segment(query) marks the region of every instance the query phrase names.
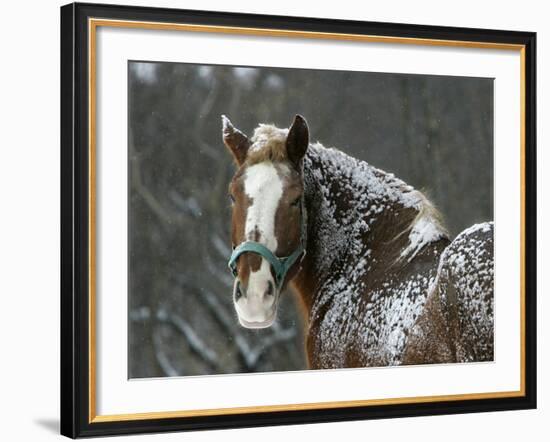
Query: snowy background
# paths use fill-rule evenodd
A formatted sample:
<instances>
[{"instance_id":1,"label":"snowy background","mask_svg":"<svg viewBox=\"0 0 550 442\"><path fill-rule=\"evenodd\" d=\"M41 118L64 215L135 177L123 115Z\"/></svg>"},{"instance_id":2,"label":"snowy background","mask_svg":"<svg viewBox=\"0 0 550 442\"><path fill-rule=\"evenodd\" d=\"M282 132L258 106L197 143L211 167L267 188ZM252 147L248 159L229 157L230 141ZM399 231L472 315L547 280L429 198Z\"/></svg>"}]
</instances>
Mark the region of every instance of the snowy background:
<instances>
[{"instance_id":1,"label":"snowy background","mask_svg":"<svg viewBox=\"0 0 550 442\"><path fill-rule=\"evenodd\" d=\"M394 174L427 194L442 212L453 236L473 223L493 219L493 81L489 79L287 69L208 66L168 63L129 62L129 265L129 377L146 377L306 369L303 345L303 324L291 292L283 296L276 325L266 330L245 330L238 325L231 301L231 280L226 263L230 253L229 240L230 215L226 189L235 167L221 140L221 114L227 114L236 126L250 135L259 121L287 127L298 112L308 120L312 140L333 146Z\"/></svg>"}]
</instances>

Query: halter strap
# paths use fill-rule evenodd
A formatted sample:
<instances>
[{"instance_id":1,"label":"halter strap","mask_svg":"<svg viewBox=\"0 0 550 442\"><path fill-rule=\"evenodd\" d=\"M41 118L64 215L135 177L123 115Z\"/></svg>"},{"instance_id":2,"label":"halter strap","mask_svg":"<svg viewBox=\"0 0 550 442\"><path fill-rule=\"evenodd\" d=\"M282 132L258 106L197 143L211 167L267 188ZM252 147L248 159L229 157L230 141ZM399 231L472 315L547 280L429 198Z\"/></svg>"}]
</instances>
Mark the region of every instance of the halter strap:
<instances>
[{"instance_id":1,"label":"halter strap","mask_svg":"<svg viewBox=\"0 0 550 442\"><path fill-rule=\"evenodd\" d=\"M237 267L236 262L240 255L246 252L256 253L266 259L270 264L274 271L277 286L280 288L284 282L287 273L297 260L305 255L305 251L302 244L290 255L286 257L276 257L268 248L261 244L253 241L247 241L240 244L233 252L228 264L234 276L237 277Z\"/></svg>"},{"instance_id":2,"label":"halter strap","mask_svg":"<svg viewBox=\"0 0 550 442\"><path fill-rule=\"evenodd\" d=\"M234 249L229 260L228 265L234 277L238 277L237 264L237 259L244 253L249 252L257 254L266 259L270 264L275 274L275 281L279 290L284 283L287 273L298 260L302 261L306 254L307 232L307 215L305 209L304 197L302 197L301 206L301 226L300 243L296 250L290 255L286 257L278 257L270 250L262 244L254 241L246 241L242 243Z\"/></svg>"}]
</instances>

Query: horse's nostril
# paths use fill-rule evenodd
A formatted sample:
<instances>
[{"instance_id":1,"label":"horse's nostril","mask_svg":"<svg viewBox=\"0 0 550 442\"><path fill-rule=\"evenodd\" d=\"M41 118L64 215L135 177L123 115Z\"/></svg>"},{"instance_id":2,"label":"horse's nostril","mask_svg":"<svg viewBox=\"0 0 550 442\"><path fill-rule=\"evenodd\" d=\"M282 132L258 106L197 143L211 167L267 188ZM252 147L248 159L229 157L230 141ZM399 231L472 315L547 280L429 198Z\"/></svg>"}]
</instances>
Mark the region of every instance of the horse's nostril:
<instances>
[{"instance_id":1,"label":"horse's nostril","mask_svg":"<svg viewBox=\"0 0 550 442\"><path fill-rule=\"evenodd\" d=\"M266 295L273 295L274 293L273 287L273 283L270 281L268 281L268 287L266 293Z\"/></svg>"},{"instance_id":2,"label":"horse's nostril","mask_svg":"<svg viewBox=\"0 0 550 442\"><path fill-rule=\"evenodd\" d=\"M239 300L243 295L242 290L241 292L240 282L237 282L234 296L235 302Z\"/></svg>"}]
</instances>

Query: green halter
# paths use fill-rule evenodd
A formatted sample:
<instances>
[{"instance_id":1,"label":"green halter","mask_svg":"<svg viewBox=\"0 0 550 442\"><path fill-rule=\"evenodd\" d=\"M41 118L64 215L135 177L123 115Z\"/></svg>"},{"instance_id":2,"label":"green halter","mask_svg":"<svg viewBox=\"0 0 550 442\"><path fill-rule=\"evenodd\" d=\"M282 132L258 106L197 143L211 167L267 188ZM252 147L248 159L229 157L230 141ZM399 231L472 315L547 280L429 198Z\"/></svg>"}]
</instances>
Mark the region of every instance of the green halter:
<instances>
[{"instance_id":1,"label":"green halter","mask_svg":"<svg viewBox=\"0 0 550 442\"><path fill-rule=\"evenodd\" d=\"M266 259L270 264L275 274L275 281L279 290L282 286L286 276L291 267L295 264L298 259L302 260L306 253L305 247L306 239L306 228L304 204L302 198L301 211L302 216L301 225L301 232L300 243L296 250L290 255L286 257L278 257L264 245L254 241L246 241L242 243L234 249L229 260L228 265L234 277L238 277L237 264L237 259L244 253L248 252L255 253Z\"/></svg>"}]
</instances>

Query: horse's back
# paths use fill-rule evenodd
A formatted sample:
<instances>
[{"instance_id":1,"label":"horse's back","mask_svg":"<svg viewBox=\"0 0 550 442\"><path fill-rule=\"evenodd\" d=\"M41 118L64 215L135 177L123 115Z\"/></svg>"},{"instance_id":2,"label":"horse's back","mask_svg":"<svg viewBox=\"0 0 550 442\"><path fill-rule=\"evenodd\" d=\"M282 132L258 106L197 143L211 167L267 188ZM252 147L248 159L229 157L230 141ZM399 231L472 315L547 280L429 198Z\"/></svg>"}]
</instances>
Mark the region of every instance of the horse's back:
<instances>
[{"instance_id":1,"label":"horse's back","mask_svg":"<svg viewBox=\"0 0 550 442\"><path fill-rule=\"evenodd\" d=\"M492 360L494 352L494 288L493 284L494 268L493 241L494 226L492 222L476 225L466 230L453 241L442 256L439 273L439 291L444 311L447 316L447 320L455 334L456 350L457 361L479 361Z\"/></svg>"},{"instance_id":2,"label":"horse's back","mask_svg":"<svg viewBox=\"0 0 550 442\"><path fill-rule=\"evenodd\" d=\"M441 256L437 277L427 300L425 312L414 328L404 363L464 362L492 360L494 355L493 278L494 271L493 244L493 222L474 225L460 233L445 250Z\"/></svg>"}]
</instances>

